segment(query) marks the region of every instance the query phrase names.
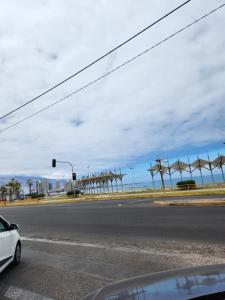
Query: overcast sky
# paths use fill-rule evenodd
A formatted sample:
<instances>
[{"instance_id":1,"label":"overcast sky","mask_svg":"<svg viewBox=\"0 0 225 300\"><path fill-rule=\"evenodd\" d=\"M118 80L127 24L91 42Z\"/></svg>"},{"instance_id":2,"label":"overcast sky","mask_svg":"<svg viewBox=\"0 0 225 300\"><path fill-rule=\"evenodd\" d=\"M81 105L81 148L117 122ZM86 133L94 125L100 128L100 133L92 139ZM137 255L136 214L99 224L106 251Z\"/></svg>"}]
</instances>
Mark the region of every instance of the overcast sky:
<instances>
[{"instance_id":1,"label":"overcast sky","mask_svg":"<svg viewBox=\"0 0 225 300\"><path fill-rule=\"evenodd\" d=\"M160 154L171 157L178 154L216 149L224 141L225 97L224 85L225 81L225 7L205 20L93 86L61 103L49 110L5 132L0 134L0 173L40 175L57 177L66 174L66 168L61 166L56 169L50 167L52 158L71 161L76 167L78 174L86 174L88 165L92 171L114 168L134 166L144 163ZM38 0L1 0L0 6L0 87L1 115L21 104L70 75L80 68L149 24L182 2L177 0L122 0ZM192 0L191 3L98 64L41 99L4 120L0 124L1 129L47 105L57 100L113 68L224 2L217 0Z\"/></svg>"}]
</instances>

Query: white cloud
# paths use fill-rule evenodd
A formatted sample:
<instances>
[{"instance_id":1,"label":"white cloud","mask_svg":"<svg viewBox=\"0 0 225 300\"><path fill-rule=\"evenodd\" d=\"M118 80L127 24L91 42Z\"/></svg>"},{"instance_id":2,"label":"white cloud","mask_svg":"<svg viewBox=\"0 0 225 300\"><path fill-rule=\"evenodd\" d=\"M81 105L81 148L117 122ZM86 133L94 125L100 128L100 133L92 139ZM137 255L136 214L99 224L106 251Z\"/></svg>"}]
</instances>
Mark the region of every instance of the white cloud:
<instances>
[{"instance_id":1,"label":"white cloud","mask_svg":"<svg viewBox=\"0 0 225 300\"><path fill-rule=\"evenodd\" d=\"M55 175L49 164L52 158L72 161L79 172L86 172L89 164L93 169L118 167L139 160L152 152L182 149L186 146L191 148L215 143L224 138L224 120L225 38L223 33L225 8L182 34L93 86L38 116L1 134L1 172L10 172ZM92 1L47 0L39 1L32 0L6 1L0 3L0 64L1 68L0 83L1 115L61 80L142 28L172 8L182 1L130 1L109 1L104 0ZM1 124L1 128L49 104L123 62L209 10L222 3L222 1L204 1L196 0L125 47L55 91L17 113ZM62 168L62 174L67 168Z\"/></svg>"}]
</instances>

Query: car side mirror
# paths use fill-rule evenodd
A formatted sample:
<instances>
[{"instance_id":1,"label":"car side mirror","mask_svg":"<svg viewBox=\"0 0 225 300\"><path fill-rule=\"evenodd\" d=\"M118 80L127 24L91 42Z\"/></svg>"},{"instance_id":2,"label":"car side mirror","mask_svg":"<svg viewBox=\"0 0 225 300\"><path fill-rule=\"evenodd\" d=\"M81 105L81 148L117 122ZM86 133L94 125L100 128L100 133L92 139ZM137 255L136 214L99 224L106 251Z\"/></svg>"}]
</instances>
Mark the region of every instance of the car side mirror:
<instances>
[{"instance_id":1,"label":"car side mirror","mask_svg":"<svg viewBox=\"0 0 225 300\"><path fill-rule=\"evenodd\" d=\"M18 230L19 226L16 224L10 224L9 229L10 230Z\"/></svg>"}]
</instances>

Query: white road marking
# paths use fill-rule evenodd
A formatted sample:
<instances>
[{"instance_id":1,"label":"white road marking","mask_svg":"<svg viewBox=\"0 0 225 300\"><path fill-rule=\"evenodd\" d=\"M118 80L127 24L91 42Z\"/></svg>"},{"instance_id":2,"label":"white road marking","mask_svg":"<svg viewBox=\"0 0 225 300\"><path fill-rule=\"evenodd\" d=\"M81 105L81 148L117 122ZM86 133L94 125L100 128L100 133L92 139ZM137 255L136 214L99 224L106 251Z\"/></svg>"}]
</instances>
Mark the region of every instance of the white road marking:
<instances>
[{"instance_id":1,"label":"white road marking","mask_svg":"<svg viewBox=\"0 0 225 300\"><path fill-rule=\"evenodd\" d=\"M151 255L173 256L179 256L180 258L181 253L160 251L156 249L142 249L133 247L111 246L95 243L87 243L67 241L57 240L53 240L37 238L25 237L21 237L22 241L29 241L33 242L46 243L58 245L73 246L85 247L102 249L107 250L124 252L129 253L133 253Z\"/></svg>"},{"instance_id":2,"label":"white road marking","mask_svg":"<svg viewBox=\"0 0 225 300\"><path fill-rule=\"evenodd\" d=\"M18 288L14 286L9 286L9 287L4 295L4 297L5 297L11 300L54 300L51 298L49 298L41 295L24 289Z\"/></svg>"},{"instance_id":3,"label":"white road marking","mask_svg":"<svg viewBox=\"0 0 225 300\"><path fill-rule=\"evenodd\" d=\"M133 201L130 201L126 203L125 202L126 206L134 206L139 204L143 204L144 202L149 208L149 205L152 205L153 203L152 199L146 199L146 198L142 200L138 199Z\"/></svg>"}]
</instances>

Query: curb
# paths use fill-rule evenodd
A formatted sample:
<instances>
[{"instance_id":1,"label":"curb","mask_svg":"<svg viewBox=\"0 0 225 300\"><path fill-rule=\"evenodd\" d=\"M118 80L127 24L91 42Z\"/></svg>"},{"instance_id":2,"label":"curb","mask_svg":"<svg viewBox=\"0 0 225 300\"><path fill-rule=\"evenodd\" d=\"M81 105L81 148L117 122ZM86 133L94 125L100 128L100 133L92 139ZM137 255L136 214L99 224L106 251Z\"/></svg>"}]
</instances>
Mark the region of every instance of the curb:
<instances>
[{"instance_id":1,"label":"curb","mask_svg":"<svg viewBox=\"0 0 225 300\"><path fill-rule=\"evenodd\" d=\"M27 206L50 205L53 204L57 204L76 203L94 202L101 201L123 201L131 199L129 198L125 198L121 199L117 198L108 198L98 199L100 198L84 199L79 198L74 200L75 199L55 200L41 200L34 202L35 201L29 202L17 202L7 203L6 205L0 203L0 208Z\"/></svg>"},{"instance_id":2,"label":"curb","mask_svg":"<svg viewBox=\"0 0 225 300\"><path fill-rule=\"evenodd\" d=\"M216 201L216 200L214 201L155 201L152 203L162 206L225 206L225 200Z\"/></svg>"},{"instance_id":3,"label":"curb","mask_svg":"<svg viewBox=\"0 0 225 300\"><path fill-rule=\"evenodd\" d=\"M46 205L56 204L77 203L93 202L102 201L106 202L109 201L124 201L138 198L141 199L147 199L147 198L151 199L155 197L152 195L145 195L147 194L142 195L138 194L140 195L129 195L119 196L99 198L86 198L66 199L62 199L56 200L58 199L51 200L51 199L32 201L20 200L20 202L15 202L7 203L5 206L5 203L0 203L0 208L9 207L29 206ZM221 206L225 205L225 198L222 200L185 200L164 200L166 201L157 200L153 202L154 204L164 206ZM172 197L174 197L170 195L164 195L165 198Z\"/></svg>"}]
</instances>

